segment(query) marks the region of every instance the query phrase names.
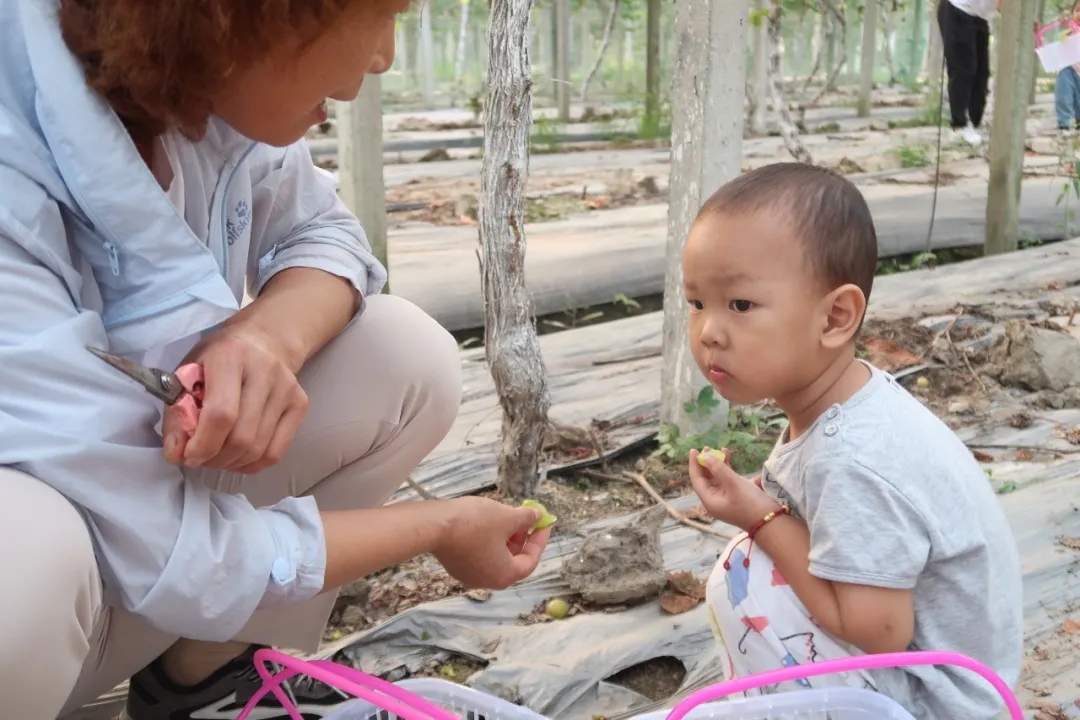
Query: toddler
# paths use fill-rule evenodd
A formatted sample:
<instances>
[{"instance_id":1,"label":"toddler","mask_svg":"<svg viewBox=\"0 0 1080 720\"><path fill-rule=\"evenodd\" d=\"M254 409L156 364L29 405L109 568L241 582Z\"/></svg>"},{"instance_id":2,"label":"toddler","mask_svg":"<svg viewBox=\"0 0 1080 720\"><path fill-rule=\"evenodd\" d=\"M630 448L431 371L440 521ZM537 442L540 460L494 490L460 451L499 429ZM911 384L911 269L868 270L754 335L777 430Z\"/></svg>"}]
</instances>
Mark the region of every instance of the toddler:
<instances>
[{"instance_id":1,"label":"toddler","mask_svg":"<svg viewBox=\"0 0 1080 720\"><path fill-rule=\"evenodd\" d=\"M1071 65L1058 72L1055 82L1055 110L1058 128L1061 133L1071 135L1077 126L1077 122L1080 117L1080 72L1077 65ZM1075 22L1080 23L1080 0L1072 6L1071 19ZM1065 29L1071 32L1069 27L1066 23Z\"/></svg>"},{"instance_id":2,"label":"toddler","mask_svg":"<svg viewBox=\"0 0 1080 720\"><path fill-rule=\"evenodd\" d=\"M690 232L682 258L691 350L698 366L721 396L740 405L770 398L787 414L789 424L755 482L747 480L707 453L692 452L688 468L694 488L711 515L744 530L726 548L707 585L707 603L728 678L857 654L924 650L957 651L987 664L1012 686L1018 680L1022 651L1021 571L1015 541L986 476L960 439L890 376L856 358L855 339L863 320L877 264L877 242L872 217L860 192L839 174L805 164L775 164L749 172L721 188L702 208ZM947 667L917 667L818 677L763 691L842 685L872 689L890 696L919 719L989 720L1003 707L993 687L971 672Z\"/></svg>"}]
</instances>

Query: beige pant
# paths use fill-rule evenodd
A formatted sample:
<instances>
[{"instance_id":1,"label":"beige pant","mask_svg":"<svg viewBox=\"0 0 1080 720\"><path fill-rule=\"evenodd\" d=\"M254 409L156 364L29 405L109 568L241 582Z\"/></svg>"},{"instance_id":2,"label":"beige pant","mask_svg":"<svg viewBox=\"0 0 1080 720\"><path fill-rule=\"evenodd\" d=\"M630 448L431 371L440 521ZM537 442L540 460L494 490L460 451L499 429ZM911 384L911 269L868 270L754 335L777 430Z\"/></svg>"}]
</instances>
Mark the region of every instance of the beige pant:
<instances>
[{"instance_id":1,"label":"beige pant","mask_svg":"<svg viewBox=\"0 0 1080 720\"><path fill-rule=\"evenodd\" d=\"M256 506L269 505L286 496L313 495L324 510L382 506L424 457L443 439L456 417L461 397L461 373L456 344L448 333L414 305L393 296L370 297L365 312L301 370L299 379L310 399L310 412L286 459L257 476L192 470L188 475L222 490L245 494ZM164 652L177 638L157 630L123 609L103 606L100 577L89 534L79 515L61 495L29 475L0 468L0 616L0 717L24 720L50 720L71 712L122 682ZM316 650L336 596L336 590L291 607L256 613L236 639L310 651Z\"/></svg>"}]
</instances>

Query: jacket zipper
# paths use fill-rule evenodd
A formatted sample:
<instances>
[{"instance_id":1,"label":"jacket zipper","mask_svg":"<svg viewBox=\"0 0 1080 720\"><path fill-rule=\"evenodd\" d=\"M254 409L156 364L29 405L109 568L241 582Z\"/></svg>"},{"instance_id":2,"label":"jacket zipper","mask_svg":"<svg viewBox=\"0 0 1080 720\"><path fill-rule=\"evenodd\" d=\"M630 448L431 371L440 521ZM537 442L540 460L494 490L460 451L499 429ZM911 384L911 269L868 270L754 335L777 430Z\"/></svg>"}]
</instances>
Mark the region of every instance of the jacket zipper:
<instances>
[{"instance_id":1,"label":"jacket zipper","mask_svg":"<svg viewBox=\"0 0 1080 720\"><path fill-rule=\"evenodd\" d=\"M120 276L119 255L119 251L116 245L106 238L102 243L107 254L111 271L114 276Z\"/></svg>"}]
</instances>

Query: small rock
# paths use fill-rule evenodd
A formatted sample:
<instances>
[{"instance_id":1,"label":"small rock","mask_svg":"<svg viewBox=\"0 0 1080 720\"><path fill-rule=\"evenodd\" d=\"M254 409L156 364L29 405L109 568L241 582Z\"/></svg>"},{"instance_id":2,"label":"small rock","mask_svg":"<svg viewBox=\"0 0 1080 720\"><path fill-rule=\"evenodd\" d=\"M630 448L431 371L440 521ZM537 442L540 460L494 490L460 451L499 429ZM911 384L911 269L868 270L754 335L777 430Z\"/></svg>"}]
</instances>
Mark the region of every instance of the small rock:
<instances>
[{"instance_id":1,"label":"small rock","mask_svg":"<svg viewBox=\"0 0 1080 720\"><path fill-rule=\"evenodd\" d=\"M603 504L609 502L611 499L611 493L608 491L604 491L596 493L589 498L590 502L597 504Z\"/></svg>"},{"instance_id":2,"label":"small rock","mask_svg":"<svg viewBox=\"0 0 1080 720\"><path fill-rule=\"evenodd\" d=\"M1025 429L1032 426L1034 419L1032 413L1025 411L1021 411L1016 413L1009 418L1009 424L1012 428L1019 429Z\"/></svg>"},{"instance_id":3,"label":"small rock","mask_svg":"<svg viewBox=\"0 0 1080 720\"><path fill-rule=\"evenodd\" d=\"M837 172L845 175L861 173L865 172L864 168L856 162L845 156L840 159L836 167Z\"/></svg>"},{"instance_id":4,"label":"small rock","mask_svg":"<svg viewBox=\"0 0 1080 720\"><path fill-rule=\"evenodd\" d=\"M962 398L951 401L947 408L947 411L952 414L969 414L973 411L969 400Z\"/></svg>"},{"instance_id":5,"label":"small rock","mask_svg":"<svg viewBox=\"0 0 1080 720\"><path fill-rule=\"evenodd\" d=\"M478 200L476 196L468 193L463 193L455 198L455 216L459 218L467 218L473 220L478 220Z\"/></svg>"},{"instance_id":6,"label":"small rock","mask_svg":"<svg viewBox=\"0 0 1080 720\"><path fill-rule=\"evenodd\" d=\"M351 602L356 603L366 603L370 594L370 585L366 579L359 579L342 587L339 592L338 597L343 599L347 599Z\"/></svg>"},{"instance_id":7,"label":"small rock","mask_svg":"<svg viewBox=\"0 0 1080 720\"><path fill-rule=\"evenodd\" d=\"M655 177L651 176L646 176L638 183L638 187L648 196L654 196L659 194L660 190Z\"/></svg>"},{"instance_id":8,"label":"small rock","mask_svg":"<svg viewBox=\"0 0 1080 720\"><path fill-rule=\"evenodd\" d=\"M486 602L492 598L492 591L484 589L474 589L465 593L465 596L472 601L480 603Z\"/></svg>"},{"instance_id":9,"label":"small rock","mask_svg":"<svg viewBox=\"0 0 1080 720\"><path fill-rule=\"evenodd\" d=\"M447 149L439 147L428 151L419 160L419 162L426 162L449 161L451 158Z\"/></svg>"},{"instance_id":10,"label":"small rock","mask_svg":"<svg viewBox=\"0 0 1080 720\"><path fill-rule=\"evenodd\" d=\"M642 601L656 596L667 583L660 542L660 530L666 514L663 507L655 506L643 513L628 517L619 524L594 532L585 539L577 553L567 558L561 568L563 577L574 593L580 594L585 601L599 605L612 605Z\"/></svg>"},{"instance_id":11,"label":"small rock","mask_svg":"<svg viewBox=\"0 0 1080 720\"><path fill-rule=\"evenodd\" d=\"M367 618L363 608L355 605L349 605L342 610L340 624L346 626L360 626L366 624Z\"/></svg>"},{"instance_id":12,"label":"small rock","mask_svg":"<svg viewBox=\"0 0 1080 720\"><path fill-rule=\"evenodd\" d=\"M1063 391L1067 386L1080 384L1080 341L1068 333L1042 328L1036 328L1021 320L1009 320L1006 326L1006 356L1000 379L1002 383L1037 391L1048 390Z\"/></svg>"}]
</instances>

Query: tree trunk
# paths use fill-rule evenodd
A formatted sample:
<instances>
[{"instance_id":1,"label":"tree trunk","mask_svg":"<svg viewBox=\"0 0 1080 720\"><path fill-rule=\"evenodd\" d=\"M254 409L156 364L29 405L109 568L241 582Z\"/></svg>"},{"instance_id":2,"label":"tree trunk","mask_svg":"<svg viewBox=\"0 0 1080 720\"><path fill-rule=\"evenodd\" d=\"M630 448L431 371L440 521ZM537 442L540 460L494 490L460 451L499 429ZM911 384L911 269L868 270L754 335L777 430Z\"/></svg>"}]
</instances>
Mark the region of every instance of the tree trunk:
<instances>
[{"instance_id":1,"label":"tree trunk","mask_svg":"<svg viewBox=\"0 0 1080 720\"><path fill-rule=\"evenodd\" d=\"M693 400L707 383L690 355L681 261L685 239L702 204L717 188L741 173L743 108L746 71L746 19L749 9L749 0L697 0L677 3L674 57L674 90L672 98L672 154L664 303L662 395L661 421L685 435L726 428L727 414L726 402L706 414L688 414L684 403Z\"/></svg>"},{"instance_id":2,"label":"tree trunk","mask_svg":"<svg viewBox=\"0 0 1080 720\"><path fill-rule=\"evenodd\" d=\"M339 194L343 201L358 218L371 245L373 254L388 268L387 237L387 225L383 168L383 132L381 98L381 76L369 75L364 78L358 98L348 103L337 102L335 109L339 148ZM389 282L382 291L389 292Z\"/></svg>"},{"instance_id":3,"label":"tree trunk","mask_svg":"<svg viewBox=\"0 0 1080 720\"><path fill-rule=\"evenodd\" d=\"M877 38L878 20L880 5L879 0L867 0L863 15L862 44L861 52L859 93L857 100L857 113L860 118L870 117Z\"/></svg>"},{"instance_id":4,"label":"tree trunk","mask_svg":"<svg viewBox=\"0 0 1080 720\"><path fill-rule=\"evenodd\" d=\"M569 5L570 0L554 0L556 11L556 45L557 67L556 94L558 110L558 117L561 122L568 122L570 118L571 90L570 51L571 33L571 13Z\"/></svg>"},{"instance_id":5,"label":"tree trunk","mask_svg":"<svg viewBox=\"0 0 1080 720\"><path fill-rule=\"evenodd\" d=\"M766 118L769 90L768 70L769 54L769 45L768 26L764 19L760 19L758 25L752 29L753 35L754 59L754 70L750 125L751 133L758 136L763 136L767 133ZM765 10L765 0L756 0L755 4L756 10Z\"/></svg>"},{"instance_id":6,"label":"tree trunk","mask_svg":"<svg viewBox=\"0 0 1080 720\"><path fill-rule=\"evenodd\" d=\"M609 46L619 13L620 5L620 0L611 0L608 16L606 22L603 36L599 50L592 66L585 77L582 86L580 98L583 105L587 100L587 95L590 84L601 66L606 52Z\"/></svg>"},{"instance_id":7,"label":"tree trunk","mask_svg":"<svg viewBox=\"0 0 1080 720\"><path fill-rule=\"evenodd\" d=\"M531 125L531 74L528 41L532 0L492 0L488 30L488 50L487 98L479 212L485 316L485 352L503 412L497 483L505 497L518 500L533 496L538 479L539 456L550 404L546 370L541 354L524 277L526 246L524 212L525 191L529 164L529 137Z\"/></svg>"},{"instance_id":8,"label":"tree trunk","mask_svg":"<svg viewBox=\"0 0 1080 720\"><path fill-rule=\"evenodd\" d=\"M469 0L459 0L460 6L460 15L459 28L456 46L456 54L454 68L454 80L451 98L451 107L456 107L458 99L461 95L463 90L463 83L465 72L466 52L468 41L469 17Z\"/></svg>"},{"instance_id":9,"label":"tree trunk","mask_svg":"<svg viewBox=\"0 0 1080 720\"><path fill-rule=\"evenodd\" d=\"M1035 104L1037 96L1037 82L1039 75L1039 65L1035 63L1031 77L1031 84L1028 99L1028 103L1029 107ZM1036 20L1040 26L1044 23L1045 17L1045 0L1038 0L1036 10Z\"/></svg>"},{"instance_id":10,"label":"tree trunk","mask_svg":"<svg viewBox=\"0 0 1080 720\"><path fill-rule=\"evenodd\" d=\"M769 67L769 82L773 104L779 115L778 121L781 135L789 152L796 161L813 164L811 155L799 137L798 130L783 91L781 73L782 62L780 46L780 31L783 11L779 0L773 0L773 9L768 18L770 62Z\"/></svg>"},{"instance_id":11,"label":"tree trunk","mask_svg":"<svg viewBox=\"0 0 1080 720\"><path fill-rule=\"evenodd\" d=\"M840 51L840 57L835 59L835 63L830 65L826 79L821 89L804 107L811 107L817 105L828 91L836 89L837 80L847 61L846 42L847 29L845 17L836 7L831 0L821 0L822 12L830 16L832 39L830 43L830 48L839 47ZM830 55L834 54L830 50Z\"/></svg>"},{"instance_id":12,"label":"tree trunk","mask_svg":"<svg viewBox=\"0 0 1080 720\"><path fill-rule=\"evenodd\" d=\"M894 37L893 17L893 11L886 5L880 8L881 18L881 27L884 39L883 48L888 75L888 86L892 87L896 85L898 81L898 77L894 55L893 41Z\"/></svg>"},{"instance_id":13,"label":"tree trunk","mask_svg":"<svg viewBox=\"0 0 1080 720\"><path fill-rule=\"evenodd\" d=\"M660 38L662 5L660 0L646 0L647 6L646 31L646 73L645 108L642 131L643 136L649 138L655 137L659 134L660 120ZM703 2L707 0L692 0L696 2Z\"/></svg>"},{"instance_id":14,"label":"tree trunk","mask_svg":"<svg viewBox=\"0 0 1080 720\"><path fill-rule=\"evenodd\" d=\"M937 21L937 3L933 0L928 0L929 32L928 50L926 57L926 76L931 89L931 96L935 98L943 91L942 85L944 66L943 44L939 25ZM946 2L949 0L938 0L938 2Z\"/></svg>"},{"instance_id":15,"label":"tree trunk","mask_svg":"<svg viewBox=\"0 0 1080 720\"><path fill-rule=\"evenodd\" d=\"M435 102L434 97L435 74L434 65L434 44L430 4L425 2L421 5L420 30L420 60L425 109L430 110L434 109Z\"/></svg>"},{"instance_id":16,"label":"tree trunk","mask_svg":"<svg viewBox=\"0 0 1080 720\"><path fill-rule=\"evenodd\" d=\"M994 92L992 133L989 157L989 177L984 254L989 255L1017 250L1019 238L1019 210L1026 135L1027 97L1035 61L1033 27L1036 5L1025 0L1003 0L1000 29L997 36L998 54Z\"/></svg>"}]
</instances>

